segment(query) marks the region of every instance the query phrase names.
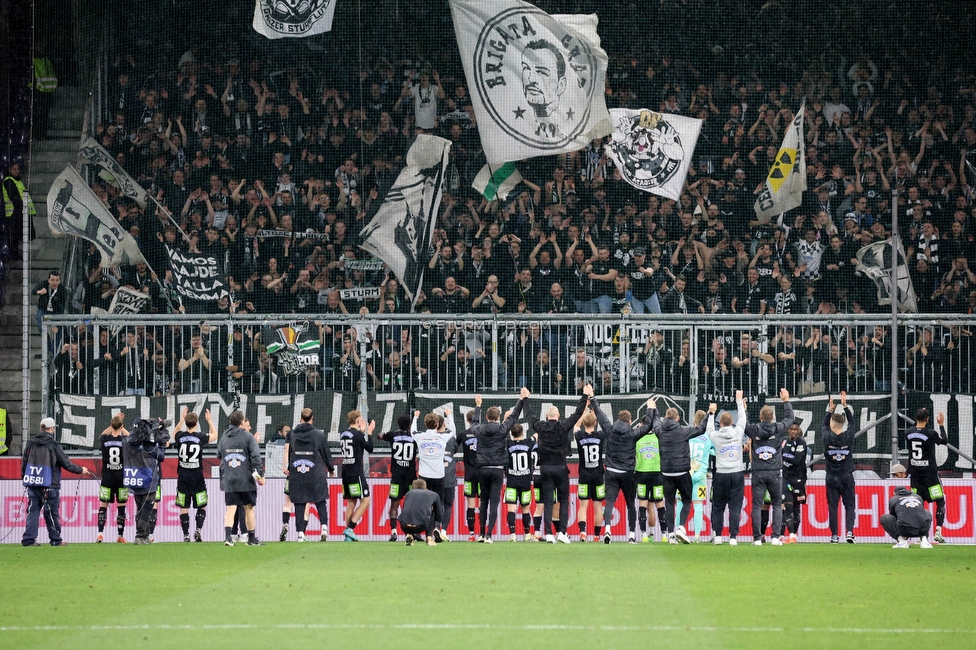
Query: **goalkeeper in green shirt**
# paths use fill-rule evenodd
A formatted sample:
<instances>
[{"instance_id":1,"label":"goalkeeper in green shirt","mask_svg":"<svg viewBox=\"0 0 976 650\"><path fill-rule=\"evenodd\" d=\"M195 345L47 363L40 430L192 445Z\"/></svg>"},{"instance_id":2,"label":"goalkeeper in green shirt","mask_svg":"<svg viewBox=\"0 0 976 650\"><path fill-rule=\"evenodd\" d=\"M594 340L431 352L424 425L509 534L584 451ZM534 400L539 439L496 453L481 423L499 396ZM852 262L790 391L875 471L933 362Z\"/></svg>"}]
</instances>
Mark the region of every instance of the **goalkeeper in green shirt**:
<instances>
[{"instance_id":1,"label":"goalkeeper in green shirt","mask_svg":"<svg viewBox=\"0 0 976 650\"><path fill-rule=\"evenodd\" d=\"M652 501L657 511L657 520L661 522L662 540L666 542L664 508L663 479L660 464L660 447L658 437L652 430L636 441L636 457L635 476L637 483L637 494L639 507L638 516L638 523L642 536L642 542L646 543L650 542L650 532L655 524L655 511L648 506Z\"/></svg>"}]
</instances>

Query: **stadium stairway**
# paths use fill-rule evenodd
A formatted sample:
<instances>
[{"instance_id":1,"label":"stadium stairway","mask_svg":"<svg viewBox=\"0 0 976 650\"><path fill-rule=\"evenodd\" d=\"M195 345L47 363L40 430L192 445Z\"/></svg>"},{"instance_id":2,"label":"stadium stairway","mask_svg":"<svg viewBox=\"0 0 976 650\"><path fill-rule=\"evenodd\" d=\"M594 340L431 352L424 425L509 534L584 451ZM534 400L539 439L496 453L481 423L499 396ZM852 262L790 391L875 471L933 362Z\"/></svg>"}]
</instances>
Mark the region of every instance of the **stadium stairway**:
<instances>
[{"instance_id":1,"label":"stadium stairway","mask_svg":"<svg viewBox=\"0 0 976 650\"><path fill-rule=\"evenodd\" d=\"M29 285L33 286L45 279L50 270L64 268L68 240L54 237L48 228L46 198L50 186L67 164L75 164L79 145L87 94L81 87L57 87L50 112L48 133L45 139L32 141L26 179L37 213L34 219L36 238L31 244L31 264ZM10 454L20 454L23 427L22 408L22 267L19 261L11 261L3 294L3 305L0 311L0 407L6 408L14 435L8 445L11 449ZM41 375L40 370L40 340L34 321L36 298L30 300L30 353L29 360L31 393L29 425L32 431L37 428L41 417L40 398Z\"/></svg>"}]
</instances>

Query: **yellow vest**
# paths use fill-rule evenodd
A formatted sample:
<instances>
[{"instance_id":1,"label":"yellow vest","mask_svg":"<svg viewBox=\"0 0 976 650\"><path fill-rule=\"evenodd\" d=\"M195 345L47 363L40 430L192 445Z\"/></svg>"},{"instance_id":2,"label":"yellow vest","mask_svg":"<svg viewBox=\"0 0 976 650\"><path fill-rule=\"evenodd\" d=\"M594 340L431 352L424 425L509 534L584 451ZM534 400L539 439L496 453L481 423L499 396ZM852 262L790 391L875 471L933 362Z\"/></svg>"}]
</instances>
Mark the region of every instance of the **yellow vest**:
<instances>
[{"instance_id":1,"label":"yellow vest","mask_svg":"<svg viewBox=\"0 0 976 650\"><path fill-rule=\"evenodd\" d=\"M38 91L48 93L53 92L57 86L57 78L54 72L54 68L53 64L49 58L33 58L34 67L35 87Z\"/></svg>"},{"instance_id":2,"label":"yellow vest","mask_svg":"<svg viewBox=\"0 0 976 650\"><path fill-rule=\"evenodd\" d=\"M5 409L0 408L0 454L6 453L8 449L6 443L7 429L6 431L7 423L7 414Z\"/></svg>"},{"instance_id":3,"label":"yellow vest","mask_svg":"<svg viewBox=\"0 0 976 650\"><path fill-rule=\"evenodd\" d=\"M8 176L3 183L3 196L5 215L8 219L13 216L13 205L8 195L6 183L7 179L13 181L19 192L21 198L25 197L26 189L24 183L18 179ZM36 215L35 207L31 198L27 194L27 202L30 216Z\"/></svg>"}]
</instances>

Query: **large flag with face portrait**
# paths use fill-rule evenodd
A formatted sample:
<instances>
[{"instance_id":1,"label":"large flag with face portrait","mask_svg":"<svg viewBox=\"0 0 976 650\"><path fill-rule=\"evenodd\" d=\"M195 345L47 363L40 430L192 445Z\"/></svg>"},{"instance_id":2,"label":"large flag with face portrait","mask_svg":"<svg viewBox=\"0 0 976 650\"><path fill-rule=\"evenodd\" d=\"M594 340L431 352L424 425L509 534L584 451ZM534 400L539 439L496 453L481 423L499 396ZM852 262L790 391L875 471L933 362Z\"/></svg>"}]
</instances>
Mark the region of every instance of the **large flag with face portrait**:
<instances>
[{"instance_id":1,"label":"large flag with face portrait","mask_svg":"<svg viewBox=\"0 0 976 650\"><path fill-rule=\"evenodd\" d=\"M449 156L451 141L422 133L407 152L406 163L371 221L361 232L362 248L386 262L415 305L422 285L424 272L427 265L427 255L437 218Z\"/></svg>"},{"instance_id":2,"label":"large flag with face portrait","mask_svg":"<svg viewBox=\"0 0 976 650\"><path fill-rule=\"evenodd\" d=\"M531 4L517 0L450 0L455 31L485 153L489 164L494 168L506 162L579 150L595 139L609 134L612 128L604 97L607 56L600 46L596 15L549 15Z\"/></svg>"}]
</instances>

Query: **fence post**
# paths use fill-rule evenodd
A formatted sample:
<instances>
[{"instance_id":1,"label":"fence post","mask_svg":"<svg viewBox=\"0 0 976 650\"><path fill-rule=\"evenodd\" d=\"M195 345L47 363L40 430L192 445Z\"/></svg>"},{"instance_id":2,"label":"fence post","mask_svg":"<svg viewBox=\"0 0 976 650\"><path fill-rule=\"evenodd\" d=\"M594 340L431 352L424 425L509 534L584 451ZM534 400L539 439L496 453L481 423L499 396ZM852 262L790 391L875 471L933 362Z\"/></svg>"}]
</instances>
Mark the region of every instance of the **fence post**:
<instances>
[{"instance_id":1,"label":"fence post","mask_svg":"<svg viewBox=\"0 0 976 650\"><path fill-rule=\"evenodd\" d=\"M697 405L698 379L698 325L691 324L688 331L689 337L689 352L690 356L689 363L689 410L688 417L689 421L693 420ZM678 354L680 354L681 338L678 342L679 349Z\"/></svg>"},{"instance_id":2,"label":"fence post","mask_svg":"<svg viewBox=\"0 0 976 650\"><path fill-rule=\"evenodd\" d=\"M630 392L630 332L628 326L628 320L626 314L621 314L620 327L618 337L619 344L620 392L623 395Z\"/></svg>"},{"instance_id":3,"label":"fence post","mask_svg":"<svg viewBox=\"0 0 976 650\"><path fill-rule=\"evenodd\" d=\"M498 352L498 320L496 315L491 322L491 332L492 368L491 389L494 391L498 391L499 367L501 361Z\"/></svg>"}]
</instances>

